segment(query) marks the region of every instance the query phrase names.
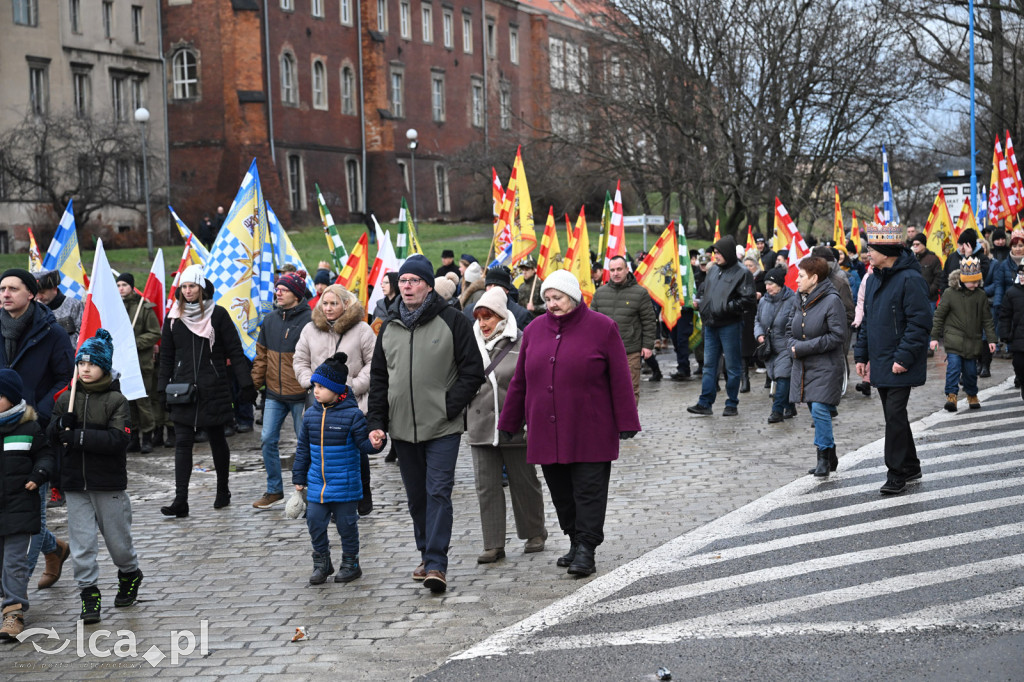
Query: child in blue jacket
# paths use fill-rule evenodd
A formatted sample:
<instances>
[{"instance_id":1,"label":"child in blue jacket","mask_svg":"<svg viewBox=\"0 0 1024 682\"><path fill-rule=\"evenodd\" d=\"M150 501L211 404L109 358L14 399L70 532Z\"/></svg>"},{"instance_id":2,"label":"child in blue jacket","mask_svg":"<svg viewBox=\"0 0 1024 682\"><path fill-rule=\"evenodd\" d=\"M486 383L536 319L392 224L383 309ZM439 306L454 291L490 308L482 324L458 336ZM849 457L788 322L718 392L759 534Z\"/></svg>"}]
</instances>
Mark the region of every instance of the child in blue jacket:
<instances>
[{"instance_id":1,"label":"child in blue jacket","mask_svg":"<svg viewBox=\"0 0 1024 682\"><path fill-rule=\"evenodd\" d=\"M338 353L317 367L311 378L316 403L305 411L293 466L293 483L297 491L306 491L307 505L307 525L312 542L314 570L308 582L313 585L322 584L335 570L331 561L327 530L333 514L342 543L342 564L334 582L350 582L362 576L359 560L358 502L362 497L362 484L360 464L361 453L379 452L381 448L374 448L369 441L366 421L347 383L346 353Z\"/></svg>"}]
</instances>

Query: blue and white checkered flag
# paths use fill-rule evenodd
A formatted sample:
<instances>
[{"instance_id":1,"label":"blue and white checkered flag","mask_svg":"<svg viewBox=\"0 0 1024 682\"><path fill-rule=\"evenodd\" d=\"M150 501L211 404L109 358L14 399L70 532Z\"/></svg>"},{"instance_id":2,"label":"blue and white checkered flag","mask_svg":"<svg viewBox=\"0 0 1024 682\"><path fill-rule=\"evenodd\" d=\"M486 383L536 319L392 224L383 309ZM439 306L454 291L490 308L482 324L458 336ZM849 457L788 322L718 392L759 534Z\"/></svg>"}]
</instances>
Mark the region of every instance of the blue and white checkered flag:
<instances>
[{"instance_id":1,"label":"blue and white checkered flag","mask_svg":"<svg viewBox=\"0 0 1024 682\"><path fill-rule=\"evenodd\" d=\"M278 270L285 264L293 265L296 269L306 272L306 284L311 293L314 289L313 280L298 253L269 203L267 201L266 206L270 236L273 246L274 262Z\"/></svg>"},{"instance_id":2,"label":"blue and white checkered flag","mask_svg":"<svg viewBox=\"0 0 1024 682\"><path fill-rule=\"evenodd\" d=\"M883 178L883 202L882 217L886 223L900 223L898 212L894 201L890 178L889 168L886 150L883 144L882 146Z\"/></svg>"},{"instance_id":3,"label":"blue and white checkered flag","mask_svg":"<svg viewBox=\"0 0 1024 682\"><path fill-rule=\"evenodd\" d=\"M988 208L987 191L985 187L980 188L979 203L976 219L977 224L983 228L986 224L988 217Z\"/></svg>"},{"instance_id":4,"label":"blue and white checkered flag","mask_svg":"<svg viewBox=\"0 0 1024 682\"><path fill-rule=\"evenodd\" d=\"M67 296L84 302L87 294L86 278L81 259L72 202L69 200L62 218L44 257L42 265L44 271L57 271L61 272L60 291Z\"/></svg>"}]
</instances>

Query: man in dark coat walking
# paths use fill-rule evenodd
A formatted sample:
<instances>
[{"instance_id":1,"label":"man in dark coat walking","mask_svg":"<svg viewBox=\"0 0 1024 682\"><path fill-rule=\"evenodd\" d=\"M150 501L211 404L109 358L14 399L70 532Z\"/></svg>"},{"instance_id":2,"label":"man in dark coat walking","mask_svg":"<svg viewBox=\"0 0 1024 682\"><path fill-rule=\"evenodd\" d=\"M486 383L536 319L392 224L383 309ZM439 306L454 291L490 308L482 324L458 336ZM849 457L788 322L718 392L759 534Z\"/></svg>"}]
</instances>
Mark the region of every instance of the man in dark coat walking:
<instances>
[{"instance_id":1,"label":"man in dark coat walking","mask_svg":"<svg viewBox=\"0 0 1024 682\"><path fill-rule=\"evenodd\" d=\"M907 407L912 387L925 385L927 352L932 324L932 313L927 286L916 258L903 244L902 230L897 224L880 225L873 222L866 230L873 273L865 283L864 319L859 329L855 351L856 371L860 377L878 389L882 404L885 427L885 461L888 471L887 480L880 491L883 495L904 493L907 483L921 479L921 467L909 422Z\"/></svg>"},{"instance_id":2,"label":"man in dark coat walking","mask_svg":"<svg viewBox=\"0 0 1024 682\"><path fill-rule=\"evenodd\" d=\"M911 241L910 247L918 260L924 278L929 290L929 299L934 310L937 304L939 292L947 286L946 282L947 278L943 271L943 265L938 256L927 248L927 236L918 232Z\"/></svg>"}]
</instances>

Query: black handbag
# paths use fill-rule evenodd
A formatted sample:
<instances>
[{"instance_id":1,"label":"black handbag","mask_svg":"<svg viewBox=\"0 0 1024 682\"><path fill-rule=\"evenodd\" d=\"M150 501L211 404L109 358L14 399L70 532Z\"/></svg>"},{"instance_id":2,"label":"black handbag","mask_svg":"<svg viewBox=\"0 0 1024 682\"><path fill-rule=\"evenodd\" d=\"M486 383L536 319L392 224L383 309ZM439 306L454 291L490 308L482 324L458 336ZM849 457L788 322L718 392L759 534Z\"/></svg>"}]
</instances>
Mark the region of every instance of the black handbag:
<instances>
[{"instance_id":1,"label":"black handbag","mask_svg":"<svg viewBox=\"0 0 1024 682\"><path fill-rule=\"evenodd\" d=\"M195 400L197 389L196 384L192 383L171 383L166 386L165 392L166 394L166 403L169 405L181 405L192 404Z\"/></svg>"},{"instance_id":2,"label":"black handbag","mask_svg":"<svg viewBox=\"0 0 1024 682\"><path fill-rule=\"evenodd\" d=\"M765 362L774 355L774 350L771 343L771 330L769 327L764 336L764 341L755 348L754 354L756 358L762 362Z\"/></svg>"}]
</instances>

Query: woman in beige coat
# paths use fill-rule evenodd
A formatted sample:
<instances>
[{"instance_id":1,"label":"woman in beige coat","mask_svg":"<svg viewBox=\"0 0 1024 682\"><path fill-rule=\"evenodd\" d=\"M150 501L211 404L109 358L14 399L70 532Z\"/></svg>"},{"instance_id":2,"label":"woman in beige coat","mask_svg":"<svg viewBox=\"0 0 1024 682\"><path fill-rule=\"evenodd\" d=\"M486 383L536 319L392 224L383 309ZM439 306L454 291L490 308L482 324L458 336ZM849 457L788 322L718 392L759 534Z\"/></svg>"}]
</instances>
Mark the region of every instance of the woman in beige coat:
<instances>
[{"instance_id":1,"label":"woman in beige coat","mask_svg":"<svg viewBox=\"0 0 1024 682\"><path fill-rule=\"evenodd\" d=\"M370 381L370 366L376 337L366 320L364 308L355 296L340 285L332 284L322 291L317 306L313 309L311 322L303 328L293 356L293 369L297 380L305 388L310 388L312 373L318 366L339 351L347 354L348 383L361 410L365 412ZM369 514L372 509L369 460L367 454L361 454L361 465L363 498L359 503L359 515Z\"/></svg>"}]
</instances>

